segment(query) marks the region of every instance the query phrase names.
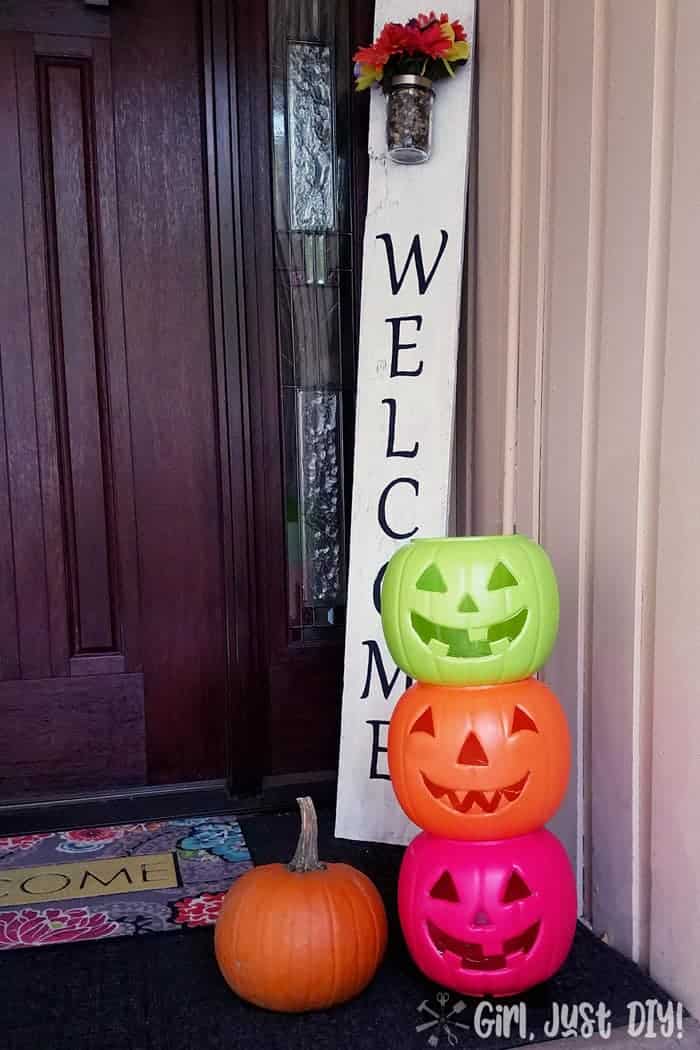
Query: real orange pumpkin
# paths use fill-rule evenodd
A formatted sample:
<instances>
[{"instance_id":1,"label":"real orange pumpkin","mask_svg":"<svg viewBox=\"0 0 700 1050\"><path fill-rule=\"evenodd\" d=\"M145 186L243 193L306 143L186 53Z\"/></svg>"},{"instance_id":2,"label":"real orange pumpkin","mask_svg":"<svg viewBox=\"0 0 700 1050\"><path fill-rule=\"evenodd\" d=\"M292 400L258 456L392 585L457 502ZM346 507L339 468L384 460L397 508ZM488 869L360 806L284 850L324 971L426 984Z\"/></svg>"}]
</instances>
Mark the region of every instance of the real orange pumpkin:
<instances>
[{"instance_id":1,"label":"real orange pumpkin","mask_svg":"<svg viewBox=\"0 0 700 1050\"><path fill-rule=\"evenodd\" d=\"M523 835L545 824L559 807L565 792L570 768L570 737L566 716L554 693L539 681L531 678L509 684L465 687L437 686L417 682L399 699L390 722L388 738L388 762L394 790L403 810L418 826L436 835L454 839L487 840Z\"/></svg>"},{"instance_id":2,"label":"real orange pumpkin","mask_svg":"<svg viewBox=\"0 0 700 1050\"><path fill-rule=\"evenodd\" d=\"M372 882L362 873L345 863L322 863L318 858L316 813L310 798L297 799L301 809L302 827L295 855L290 864L270 864L250 870L234 883L225 897L215 930L215 950L218 964L228 984L241 998L271 1010L296 1012L325 1008L348 1000L361 992L373 977L385 951L387 936L387 919L381 897Z\"/></svg>"}]
</instances>

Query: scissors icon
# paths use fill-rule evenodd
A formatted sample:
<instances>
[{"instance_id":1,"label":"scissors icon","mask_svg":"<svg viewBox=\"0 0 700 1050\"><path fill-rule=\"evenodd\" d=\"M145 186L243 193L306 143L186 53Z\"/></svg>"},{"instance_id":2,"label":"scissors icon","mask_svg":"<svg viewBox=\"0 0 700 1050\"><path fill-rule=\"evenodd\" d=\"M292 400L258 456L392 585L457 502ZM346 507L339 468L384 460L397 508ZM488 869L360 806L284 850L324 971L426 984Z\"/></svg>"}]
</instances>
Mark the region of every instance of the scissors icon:
<instances>
[{"instance_id":1,"label":"scissors icon","mask_svg":"<svg viewBox=\"0 0 700 1050\"><path fill-rule=\"evenodd\" d=\"M432 1019L415 1027L418 1032L434 1027L433 1033L428 1038L428 1046L432 1048L438 1048L440 1039L440 1033L444 1033L450 1047L457 1047L458 1039L452 1027L459 1027L468 1030L469 1025L453 1019L465 1010L466 1004L461 1000L457 1000L450 1008L450 994L444 991L439 991L435 998L439 1008L439 1013L431 1008L425 999L418 1008L419 1012L430 1014Z\"/></svg>"}]
</instances>

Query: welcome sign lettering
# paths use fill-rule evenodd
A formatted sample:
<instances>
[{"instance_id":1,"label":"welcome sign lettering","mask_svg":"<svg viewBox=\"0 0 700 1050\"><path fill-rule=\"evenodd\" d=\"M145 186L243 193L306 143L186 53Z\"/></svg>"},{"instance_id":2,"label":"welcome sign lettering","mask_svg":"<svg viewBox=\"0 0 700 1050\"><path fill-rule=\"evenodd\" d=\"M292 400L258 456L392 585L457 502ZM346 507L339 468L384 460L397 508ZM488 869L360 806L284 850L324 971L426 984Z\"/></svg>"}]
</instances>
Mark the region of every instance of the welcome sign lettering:
<instances>
[{"instance_id":1,"label":"welcome sign lettering","mask_svg":"<svg viewBox=\"0 0 700 1050\"><path fill-rule=\"evenodd\" d=\"M404 844L418 831L400 811L390 784L386 758L387 726L395 703L409 682L392 661L383 639L380 616L381 579L393 551L413 538L445 535L447 523L466 206L472 79L472 61L452 80L442 80L436 88L432 158L424 165L404 166L387 160L385 138L386 101L379 90L372 93L369 141L370 168L367 219L365 227L358 377L358 395L352 505L346 643L336 835L348 838ZM388 21L404 22L418 13L406 0L377 0L376 33ZM474 1L463 0L449 7L449 16L461 20L474 49Z\"/></svg>"}]
</instances>

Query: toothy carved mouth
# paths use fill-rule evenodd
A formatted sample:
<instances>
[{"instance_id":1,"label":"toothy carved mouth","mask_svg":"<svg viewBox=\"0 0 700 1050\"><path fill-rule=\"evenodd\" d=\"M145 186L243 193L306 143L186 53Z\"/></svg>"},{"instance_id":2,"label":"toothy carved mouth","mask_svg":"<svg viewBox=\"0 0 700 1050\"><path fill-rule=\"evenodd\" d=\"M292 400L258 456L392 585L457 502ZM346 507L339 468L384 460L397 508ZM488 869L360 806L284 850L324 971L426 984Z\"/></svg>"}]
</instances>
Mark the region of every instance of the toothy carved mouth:
<instances>
[{"instance_id":1,"label":"toothy carved mouth","mask_svg":"<svg viewBox=\"0 0 700 1050\"><path fill-rule=\"evenodd\" d=\"M441 930L428 919L427 927L430 938L438 952L443 955L448 952L460 959L462 969L481 971L493 971L503 969L514 961L511 956L521 953L525 955L532 951L538 937L540 922L536 922L516 937L505 940L502 945L502 953L497 955L485 955L481 943L458 940Z\"/></svg>"},{"instance_id":2,"label":"toothy carved mouth","mask_svg":"<svg viewBox=\"0 0 700 1050\"><path fill-rule=\"evenodd\" d=\"M506 787L488 791L466 790L455 790L436 784L427 777L425 773L421 773L424 783L434 798L446 803L453 809L462 814L468 813L473 807L477 807L477 811L490 814L504 808L519 797L529 778L529 771L518 782Z\"/></svg>"},{"instance_id":3,"label":"toothy carved mouth","mask_svg":"<svg viewBox=\"0 0 700 1050\"><path fill-rule=\"evenodd\" d=\"M510 617L487 627L455 628L435 623L415 611L411 612L411 624L417 635L435 656L465 659L470 659L502 654L523 630L528 614L527 608L524 608Z\"/></svg>"}]
</instances>

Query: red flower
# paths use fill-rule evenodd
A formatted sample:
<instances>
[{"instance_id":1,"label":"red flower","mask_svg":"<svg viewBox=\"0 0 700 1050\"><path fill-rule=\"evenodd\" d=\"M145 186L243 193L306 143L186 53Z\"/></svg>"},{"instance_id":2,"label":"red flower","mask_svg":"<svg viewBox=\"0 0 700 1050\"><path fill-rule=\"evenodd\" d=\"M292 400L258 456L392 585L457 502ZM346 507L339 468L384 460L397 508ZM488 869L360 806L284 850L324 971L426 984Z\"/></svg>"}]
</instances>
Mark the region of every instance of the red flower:
<instances>
[{"instance_id":1,"label":"red flower","mask_svg":"<svg viewBox=\"0 0 700 1050\"><path fill-rule=\"evenodd\" d=\"M74 842L108 842L115 841L130 833L138 831L152 831L161 828L161 822L144 822L140 823L72 830L60 833L63 839Z\"/></svg>"},{"instance_id":2,"label":"red flower","mask_svg":"<svg viewBox=\"0 0 700 1050\"><path fill-rule=\"evenodd\" d=\"M433 58L437 58L449 50L451 45L450 41L443 33L440 22L435 21L426 27L420 30L420 37L419 50Z\"/></svg>"},{"instance_id":3,"label":"red flower","mask_svg":"<svg viewBox=\"0 0 700 1050\"><path fill-rule=\"evenodd\" d=\"M161 827L161 822L148 822L143 823L84 829L76 829L60 833L60 841L57 847L58 851L69 853L86 853L97 852L109 844L120 840L129 833L155 831Z\"/></svg>"},{"instance_id":4,"label":"red flower","mask_svg":"<svg viewBox=\"0 0 700 1050\"><path fill-rule=\"evenodd\" d=\"M387 23L383 29L375 44L375 45L380 52L385 52L389 55L399 53L409 48L412 41L412 36L410 30L405 26L398 23Z\"/></svg>"},{"instance_id":5,"label":"red flower","mask_svg":"<svg viewBox=\"0 0 700 1050\"><path fill-rule=\"evenodd\" d=\"M398 23L386 23L379 36L372 46L359 49L353 56L353 61L363 64L379 67L383 67L391 56L391 55L410 50L413 45L413 34L409 28Z\"/></svg>"},{"instance_id":6,"label":"red flower","mask_svg":"<svg viewBox=\"0 0 700 1050\"><path fill-rule=\"evenodd\" d=\"M215 894L203 893L194 897L186 897L171 903L174 909L173 922L192 928L214 924L218 917L225 894L223 891Z\"/></svg>"},{"instance_id":7,"label":"red flower","mask_svg":"<svg viewBox=\"0 0 700 1050\"><path fill-rule=\"evenodd\" d=\"M435 23L442 25L447 24L451 24L454 35L454 40L457 42L466 40L466 34L463 26L458 19L451 22L447 13L443 12L438 18L433 10L429 14L421 13L413 21L419 28L424 29Z\"/></svg>"},{"instance_id":8,"label":"red flower","mask_svg":"<svg viewBox=\"0 0 700 1050\"><path fill-rule=\"evenodd\" d=\"M388 57L380 56L375 45L359 48L353 56L353 61L365 65L380 66L385 64Z\"/></svg>"},{"instance_id":9,"label":"red flower","mask_svg":"<svg viewBox=\"0 0 700 1050\"><path fill-rule=\"evenodd\" d=\"M33 834L6 837L0 839L0 852L4 852L15 849L27 850L30 849L39 842L52 836L49 832Z\"/></svg>"},{"instance_id":10,"label":"red flower","mask_svg":"<svg viewBox=\"0 0 700 1050\"><path fill-rule=\"evenodd\" d=\"M451 24L454 34L454 38L456 42L465 41L467 40L465 29L459 20L454 20ZM441 16L441 22L447 22L448 20L447 14L446 15Z\"/></svg>"},{"instance_id":11,"label":"red flower","mask_svg":"<svg viewBox=\"0 0 700 1050\"><path fill-rule=\"evenodd\" d=\"M17 947L98 939L110 936L119 930L119 923L112 920L107 914L100 912L90 913L85 906L66 910L58 908L49 908L45 910L25 909L0 912L0 950L8 949Z\"/></svg>"},{"instance_id":12,"label":"red flower","mask_svg":"<svg viewBox=\"0 0 700 1050\"><path fill-rule=\"evenodd\" d=\"M123 837L124 829L120 827L106 827L102 828L79 829L67 831L62 834L62 838L74 842L110 842Z\"/></svg>"}]
</instances>

